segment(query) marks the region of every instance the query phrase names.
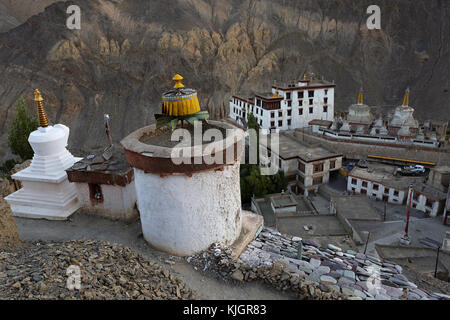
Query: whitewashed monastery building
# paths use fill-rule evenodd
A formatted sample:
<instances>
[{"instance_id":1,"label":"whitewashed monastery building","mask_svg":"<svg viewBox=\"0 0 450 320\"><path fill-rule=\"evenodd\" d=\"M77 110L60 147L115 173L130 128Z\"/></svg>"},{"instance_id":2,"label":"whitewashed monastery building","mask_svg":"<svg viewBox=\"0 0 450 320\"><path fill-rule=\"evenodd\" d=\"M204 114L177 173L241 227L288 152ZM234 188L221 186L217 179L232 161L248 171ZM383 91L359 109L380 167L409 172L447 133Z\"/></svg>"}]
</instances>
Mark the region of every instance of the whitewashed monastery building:
<instances>
[{"instance_id":1,"label":"whitewashed monastery building","mask_svg":"<svg viewBox=\"0 0 450 320\"><path fill-rule=\"evenodd\" d=\"M279 86L274 85L271 92L267 93L257 93L254 97L246 98L239 96L233 96L230 102L230 111L229 116L233 121L242 126L246 126L248 119L248 113L251 112L256 118L259 125L267 132L274 130L292 130L309 126L309 122L313 120L324 120L333 121L334 115L334 94L335 84L331 82L323 80L319 80L311 78L308 81L305 76L304 79L297 82Z\"/></svg>"}]
</instances>

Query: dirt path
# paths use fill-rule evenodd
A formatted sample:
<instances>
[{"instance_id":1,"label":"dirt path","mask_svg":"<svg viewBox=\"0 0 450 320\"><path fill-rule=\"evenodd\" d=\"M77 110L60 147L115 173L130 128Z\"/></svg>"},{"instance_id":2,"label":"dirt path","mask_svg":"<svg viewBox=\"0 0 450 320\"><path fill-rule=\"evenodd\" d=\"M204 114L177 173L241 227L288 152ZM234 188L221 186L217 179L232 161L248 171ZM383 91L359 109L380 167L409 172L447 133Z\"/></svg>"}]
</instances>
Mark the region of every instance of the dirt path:
<instances>
[{"instance_id":1,"label":"dirt path","mask_svg":"<svg viewBox=\"0 0 450 320\"><path fill-rule=\"evenodd\" d=\"M212 299L225 300L238 299L247 300L251 299L258 300L262 299L275 300L295 299L295 295L273 289L261 282L239 283L232 282L228 283L195 269L183 259L165 254L150 247L142 237L140 222L135 222L127 224L123 222L116 222L80 213L75 214L67 221L51 221L16 218L20 238L25 241L48 241L87 240L103 240L127 246L151 259L164 265L172 272L181 277L190 288L196 291L199 299Z\"/></svg>"}]
</instances>

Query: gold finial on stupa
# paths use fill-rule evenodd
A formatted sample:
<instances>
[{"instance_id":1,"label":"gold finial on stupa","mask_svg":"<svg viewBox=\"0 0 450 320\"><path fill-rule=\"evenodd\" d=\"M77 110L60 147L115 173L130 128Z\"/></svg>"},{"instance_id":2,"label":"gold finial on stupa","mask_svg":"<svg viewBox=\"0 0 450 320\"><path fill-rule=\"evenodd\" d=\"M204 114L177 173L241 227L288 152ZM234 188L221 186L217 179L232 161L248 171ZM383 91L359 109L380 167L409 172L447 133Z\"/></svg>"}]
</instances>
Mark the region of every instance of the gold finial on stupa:
<instances>
[{"instance_id":1,"label":"gold finial on stupa","mask_svg":"<svg viewBox=\"0 0 450 320\"><path fill-rule=\"evenodd\" d=\"M174 88L177 89L184 88L184 85L180 82L184 79L183 78L181 75L177 74L173 77L173 79L171 80L175 81L175 83Z\"/></svg>"},{"instance_id":2,"label":"gold finial on stupa","mask_svg":"<svg viewBox=\"0 0 450 320\"><path fill-rule=\"evenodd\" d=\"M360 90L358 97L358 104L361 105L363 104L363 90L361 87Z\"/></svg>"},{"instance_id":3,"label":"gold finial on stupa","mask_svg":"<svg viewBox=\"0 0 450 320\"><path fill-rule=\"evenodd\" d=\"M303 80L307 80L307 75L308 74L304 73Z\"/></svg>"},{"instance_id":4,"label":"gold finial on stupa","mask_svg":"<svg viewBox=\"0 0 450 320\"><path fill-rule=\"evenodd\" d=\"M409 87L408 87L405 92L403 103L404 106L408 106L409 104L409 94L410 90Z\"/></svg>"},{"instance_id":5,"label":"gold finial on stupa","mask_svg":"<svg viewBox=\"0 0 450 320\"><path fill-rule=\"evenodd\" d=\"M35 95L34 102L35 100L38 104L38 108L39 126L41 127L45 127L49 126L49 123L42 103L43 99L38 89L35 89L34 94Z\"/></svg>"}]
</instances>

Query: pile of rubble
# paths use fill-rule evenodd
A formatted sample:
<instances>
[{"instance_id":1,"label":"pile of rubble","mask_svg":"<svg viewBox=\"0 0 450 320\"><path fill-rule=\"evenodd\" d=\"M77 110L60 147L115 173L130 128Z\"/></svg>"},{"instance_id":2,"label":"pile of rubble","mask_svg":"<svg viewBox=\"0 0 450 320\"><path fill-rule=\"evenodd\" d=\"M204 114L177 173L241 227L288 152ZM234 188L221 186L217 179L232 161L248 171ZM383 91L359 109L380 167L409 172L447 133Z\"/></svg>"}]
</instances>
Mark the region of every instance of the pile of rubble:
<instances>
[{"instance_id":1,"label":"pile of rubble","mask_svg":"<svg viewBox=\"0 0 450 320\"><path fill-rule=\"evenodd\" d=\"M300 298L309 299L341 299L364 300L434 300L449 299L449 296L420 289L402 274L402 267L393 263L379 261L377 257L366 255L350 250L343 252L341 248L331 244L324 248L314 241L295 237L287 237L272 229L266 228L247 247L236 262L231 259L229 249L223 248L216 244L203 254L188 258L191 262L205 270L214 269L223 276L227 275L237 281L247 281L261 279L279 289L285 290L290 289L297 293Z\"/></svg>"},{"instance_id":2,"label":"pile of rubble","mask_svg":"<svg viewBox=\"0 0 450 320\"><path fill-rule=\"evenodd\" d=\"M100 241L71 241L62 243L34 243L15 251L6 251L0 252L0 299L135 299L139 300L148 299L166 300L171 299L191 299L195 298L194 294L180 279L158 265L149 261L129 248ZM76 282L70 281L69 277L76 277L76 267L79 267L80 274L79 278L81 287L77 289Z\"/></svg>"}]
</instances>

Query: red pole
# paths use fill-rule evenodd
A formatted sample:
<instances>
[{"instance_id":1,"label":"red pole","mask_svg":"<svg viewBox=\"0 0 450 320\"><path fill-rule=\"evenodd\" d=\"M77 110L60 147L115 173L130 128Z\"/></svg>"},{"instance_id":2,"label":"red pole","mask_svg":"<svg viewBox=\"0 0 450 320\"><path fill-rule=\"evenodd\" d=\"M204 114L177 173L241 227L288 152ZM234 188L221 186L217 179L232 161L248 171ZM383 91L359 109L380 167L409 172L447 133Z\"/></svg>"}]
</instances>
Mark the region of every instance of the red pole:
<instances>
[{"instance_id":1,"label":"red pole","mask_svg":"<svg viewBox=\"0 0 450 320\"><path fill-rule=\"evenodd\" d=\"M412 201L414 191L413 190L411 185L409 188L409 190L410 198L408 208L407 214L407 218L405 230L405 236L408 237L408 233L409 223L410 213Z\"/></svg>"}]
</instances>

